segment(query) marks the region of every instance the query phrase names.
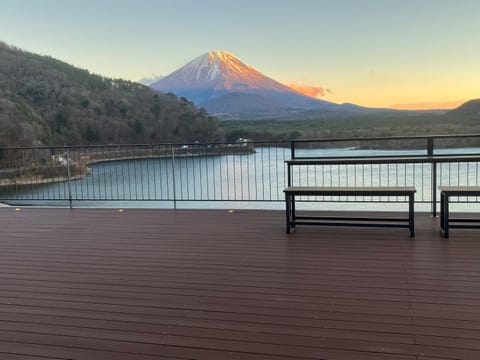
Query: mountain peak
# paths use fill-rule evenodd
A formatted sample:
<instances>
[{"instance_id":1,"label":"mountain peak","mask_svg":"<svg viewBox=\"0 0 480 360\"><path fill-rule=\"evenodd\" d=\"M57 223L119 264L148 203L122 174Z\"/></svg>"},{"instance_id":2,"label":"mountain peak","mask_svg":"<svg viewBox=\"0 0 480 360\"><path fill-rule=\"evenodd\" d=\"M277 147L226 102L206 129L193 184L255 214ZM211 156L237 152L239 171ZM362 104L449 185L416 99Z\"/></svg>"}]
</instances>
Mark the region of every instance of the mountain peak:
<instances>
[{"instance_id":1,"label":"mountain peak","mask_svg":"<svg viewBox=\"0 0 480 360\"><path fill-rule=\"evenodd\" d=\"M227 66L231 66L241 68L250 68L250 67L229 51L220 51L212 50L207 53L200 57L200 58L204 57L208 57L209 64L213 64L216 62L224 64Z\"/></svg>"},{"instance_id":2,"label":"mountain peak","mask_svg":"<svg viewBox=\"0 0 480 360\"><path fill-rule=\"evenodd\" d=\"M224 51L212 50L205 54L210 58L217 58L223 61L228 61L228 59L232 58L237 59L231 52L227 51Z\"/></svg>"},{"instance_id":3,"label":"mountain peak","mask_svg":"<svg viewBox=\"0 0 480 360\"><path fill-rule=\"evenodd\" d=\"M234 82L242 82L250 77L255 76L257 72L228 51L209 51L193 60L175 72L170 75L172 76L182 74L183 78L187 79L190 86L192 85L192 80L199 83L213 85L217 88L224 87L231 90Z\"/></svg>"},{"instance_id":4,"label":"mountain peak","mask_svg":"<svg viewBox=\"0 0 480 360\"><path fill-rule=\"evenodd\" d=\"M295 90L264 75L245 63L230 52L213 50L207 52L192 60L182 67L165 77L150 85L155 90L174 93L179 96L184 97L202 106L207 103L211 104L211 101L232 93L236 95L224 99L227 103L231 103L232 99L242 101L242 103L248 102L255 108L260 103L264 104L266 109L277 108L306 109L313 108L335 108L339 105L305 96ZM253 97L248 95L256 95L253 105ZM245 109L249 110L246 104ZM239 96L241 94L248 96Z\"/></svg>"},{"instance_id":5,"label":"mountain peak","mask_svg":"<svg viewBox=\"0 0 480 360\"><path fill-rule=\"evenodd\" d=\"M154 89L162 91L170 91L179 94L182 96L191 94L192 90L209 89L215 93L229 91L248 91L260 89L274 89L281 92L287 92L291 91L288 87L262 74L242 61L230 52L226 51L218 51L212 50L194 59L179 69L151 85ZM200 102L207 100L210 96L200 98L196 97L191 98L193 101Z\"/></svg>"}]
</instances>

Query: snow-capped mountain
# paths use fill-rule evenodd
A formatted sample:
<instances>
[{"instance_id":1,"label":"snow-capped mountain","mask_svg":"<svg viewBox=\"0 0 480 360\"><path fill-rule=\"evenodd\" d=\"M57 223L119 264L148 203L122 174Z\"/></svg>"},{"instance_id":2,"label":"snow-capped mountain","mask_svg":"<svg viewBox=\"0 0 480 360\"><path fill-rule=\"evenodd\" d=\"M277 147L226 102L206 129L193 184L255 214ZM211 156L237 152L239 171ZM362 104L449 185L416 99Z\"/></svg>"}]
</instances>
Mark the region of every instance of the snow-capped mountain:
<instances>
[{"instance_id":1,"label":"snow-capped mountain","mask_svg":"<svg viewBox=\"0 0 480 360\"><path fill-rule=\"evenodd\" d=\"M356 107L351 105L347 108L341 105L308 97L268 77L246 64L229 52L225 51L210 51L191 61L179 69L150 85L153 89L165 92L171 92L184 97L207 109L211 113L232 116L254 112L273 113L314 109L332 111L355 111Z\"/></svg>"}]
</instances>

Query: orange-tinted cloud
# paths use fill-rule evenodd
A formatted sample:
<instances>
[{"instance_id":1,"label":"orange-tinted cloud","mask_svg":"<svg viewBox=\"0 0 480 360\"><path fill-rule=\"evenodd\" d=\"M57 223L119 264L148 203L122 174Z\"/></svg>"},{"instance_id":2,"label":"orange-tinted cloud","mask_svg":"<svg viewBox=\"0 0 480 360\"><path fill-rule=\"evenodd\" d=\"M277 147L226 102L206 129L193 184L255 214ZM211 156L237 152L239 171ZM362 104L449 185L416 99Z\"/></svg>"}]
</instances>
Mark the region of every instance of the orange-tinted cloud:
<instances>
[{"instance_id":1,"label":"orange-tinted cloud","mask_svg":"<svg viewBox=\"0 0 480 360\"><path fill-rule=\"evenodd\" d=\"M389 107L391 108L401 110L419 110L442 109L452 109L457 107L466 101L449 101L447 102L433 102L415 103L395 104Z\"/></svg>"},{"instance_id":2,"label":"orange-tinted cloud","mask_svg":"<svg viewBox=\"0 0 480 360\"><path fill-rule=\"evenodd\" d=\"M326 95L326 93L331 93L331 91L322 87L317 86L303 85L293 82L286 85L289 87L293 90L307 96L314 98L322 97Z\"/></svg>"}]
</instances>

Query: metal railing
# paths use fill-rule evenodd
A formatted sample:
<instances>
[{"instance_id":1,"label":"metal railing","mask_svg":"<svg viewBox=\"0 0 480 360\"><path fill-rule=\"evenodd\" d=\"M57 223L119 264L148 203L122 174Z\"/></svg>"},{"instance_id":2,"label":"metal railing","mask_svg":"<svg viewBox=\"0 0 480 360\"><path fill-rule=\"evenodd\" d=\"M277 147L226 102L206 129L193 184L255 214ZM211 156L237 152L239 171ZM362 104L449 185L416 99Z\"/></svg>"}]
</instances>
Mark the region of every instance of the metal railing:
<instances>
[{"instance_id":1,"label":"metal railing","mask_svg":"<svg viewBox=\"0 0 480 360\"><path fill-rule=\"evenodd\" d=\"M288 185L288 172L284 162L290 159L315 159L316 163L296 166L292 171L291 180L295 185L331 186L413 186L417 188L416 203L432 205L432 213L436 212L437 188L442 185L479 185L480 157L480 135L458 135L454 136L380 137L359 139L334 139L273 142L246 142L203 144L110 145L101 146L12 148L0 149L0 201L16 204L64 204L72 206L86 203L96 207L102 202L131 202L141 206L137 202L165 202L174 207L181 203L200 208L205 202L277 204L280 209L284 200L283 189ZM353 203L378 203L385 199L357 197L346 200ZM338 199L321 198L322 202L338 202ZM401 199L387 199L392 203L405 201ZM472 199L457 199L466 202Z\"/></svg>"},{"instance_id":2,"label":"metal railing","mask_svg":"<svg viewBox=\"0 0 480 360\"><path fill-rule=\"evenodd\" d=\"M438 186L460 186L479 185L480 150L480 135L463 135L416 136L394 137L375 137L363 139L332 139L291 141L291 157L298 166L289 166L289 184L308 186L414 186L417 190L415 201L422 204L431 204L431 212L436 217L439 194ZM380 198L355 197L342 201L353 202L382 202ZM354 149L358 151L342 154L337 151L329 152L323 149ZM324 202L341 202L342 198L322 197L317 200ZM478 199L455 199L457 203L477 202ZM388 198L384 202L406 202L406 199ZM317 149L317 151L309 150L306 154L304 149Z\"/></svg>"},{"instance_id":3,"label":"metal railing","mask_svg":"<svg viewBox=\"0 0 480 360\"><path fill-rule=\"evenodd\" d=\"M122 146L118 145L75 147L29 148L12 148L0 150L0 201L16 202L67 201L71 204L77 201L158 201L173 202L174 206L179 202L218 201L280 201L285 183L285 169L284 162L289 156L289 150L286 143L250 143L242 141L233 143L134 145Z\"/></svg>"}]
</instances>

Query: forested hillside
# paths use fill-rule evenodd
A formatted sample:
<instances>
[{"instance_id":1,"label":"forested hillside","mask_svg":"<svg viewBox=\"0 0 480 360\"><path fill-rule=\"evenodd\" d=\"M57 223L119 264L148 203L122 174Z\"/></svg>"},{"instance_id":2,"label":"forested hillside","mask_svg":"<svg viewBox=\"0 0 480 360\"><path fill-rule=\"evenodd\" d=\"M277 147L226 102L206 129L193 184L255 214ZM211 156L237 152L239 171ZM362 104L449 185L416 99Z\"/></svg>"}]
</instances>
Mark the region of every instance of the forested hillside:
<instances>
[{"instance_id":1,"label":"forested hillside","mask_svg":"<svg viewBox=\"0 0 480 360\"><path fill-rule=\"evenodd\" d=\"M460 115L465 116L479 120L480 120L480 99L473 99L471 100L466 102L455 109L452 110L447 113L449 115Z\"/></svg>"},{"instance_id":2,"label":"forested hillside","mask_svg":"<svg viewBox=\"0 0 480 360\"><path fill-rule=\"evenodd\" d=\"M0 148L11 146L57 145L128 143L142 143L210 141L220 140L221 135L216 118L208 115L205 110L195 108L194 104L183 98L179 99L174 95L158 93L141 84L124 80L107 78L93 74L50 57L37 55L0 43Z\"/></svg>"}]
</instances>

